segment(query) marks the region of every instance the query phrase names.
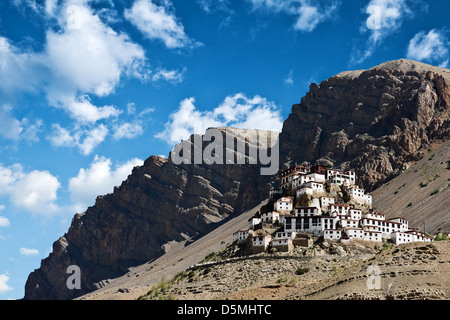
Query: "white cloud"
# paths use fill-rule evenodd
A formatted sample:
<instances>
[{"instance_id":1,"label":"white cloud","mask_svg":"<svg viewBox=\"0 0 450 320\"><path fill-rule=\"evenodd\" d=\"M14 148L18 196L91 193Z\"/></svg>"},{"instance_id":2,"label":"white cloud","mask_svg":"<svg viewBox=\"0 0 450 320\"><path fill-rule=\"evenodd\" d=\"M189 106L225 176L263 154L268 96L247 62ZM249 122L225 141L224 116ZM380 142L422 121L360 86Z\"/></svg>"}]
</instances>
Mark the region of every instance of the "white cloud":
<instances>
[{"instance_id":1,"label":"white cloud","mask_svg":"<svg viewBox=\"0 0 450 320\"><path fill-rule=\"evenodd\" d=\"M11 109L12 109L9 105L5 105L0 108L0 136L7 139L12 140L19 140L23 131L23 128L20 121L15 118L11 115Z\"/></svg>"},{"instance_id":2,"label":"white cloud","mask_svg":"<svg viewBox=\"0 0 450 320\"><path fill-rule=\"evenodd\" d=\"M109 132L108 128L103 124L96 126L77 126L70 131L67 129L62 127L58 124L52 124L53 131L52 135L48 137L52 144L57 147L77 147L83 155L87 155L91 154L94 149L101 143L105 140Z\"/></svg>"},{"instance_id":3,"label":"white cloud","mask_svg":"<svg viewBox=\"0 0 450 320\"><path fill-rule=\"evenodd\" d=\"M239 128L281 131L283 122L280 113L275 104L259 96L248 98L243 93L239 93L233 96L228 96L218 107L211 111L204 112L197 110L194 104L195 100L193 97L182 100L180 104L179 109L170 115L170 119L165 125L165 130L157 134L156 137L165 141L170 144L174 144L188 138L192 133L201 134L209 127L220 127L227 126Z\"/></svg>"},{"instance_id":4,"label":"white cloud","mask_svg":"<svg viewBox=\"0 0 450 320\"><path fill-rule=\"evenodd\" d=\"M72 0L65 3L59 10L58 21L61 30L57 32L48 29L46 36L45 57L51 76L50 84L48 88L48 99L52 105L66 109L72 117L79 121L92 122L118 115L119 111L111 106L98 107L92 104L88 95L92 94L101 97L111 94L124 76L131 76L142 79L147 79L149 74L146 63L145 53L142 47L132 42L126 34L117 32L103 23L100 19L85 2Z\"/></svg>"},{"instance_id":5,"label":"white cloud","mask_svg":"<svg viewBox=\"0 0 450 320\"><path fill-rule=\"evenodd\" d=\"M294 82L293 75L293 71L291 70L288 75L284 80L284 83L290 85L292 85Z\"/></svg>"},{"instance_id":6,"label":"white cloud","mask_svg":"<svg viewBox=\"0 0 450 320\"><path fill-rule=\"evenodd\" d=\"M0 217L0 227L6 227L10 225L10 222L8 218L1 216Z\"/></svg>"},{"instance_id":7,"label":"white cloud","mask_svg":"<svg viewBox=\"0 0 450 320\"><path fill-rule=\"evenodd\" d=\"M89 155L98 145L104 141L109 131L105 125L101 124L100 125L87 132L86 136L83 141L78 143L78 146L84 155Z\"/></svg>"},{"instance_id":8,"label":"white cloud","mask_svg":"<svg viewBox=\"0 0 450 320\"><path fill-rule=\"evenodd\" d=\"M116 125L114 129L113 139L115 140L119 140L124 138L129 139L133 139L143 134L143 128L140 122L129 123L127 122L120 125Z\"/></svg>"},{"instance_id":9,"label":"white cloud","mask_svg":"<svg viewBox=\"0 0 450 320\"><path fill-rule=\"evenodd\" d=\"M50 215L59 209L55 202L57 199L57 192L60 187L59 180L47 171L41 171L35 170L29 173L25 172L20 164L16 164L8 167L0 166L0 195L9 195L12 204L17 207L25 209L30 212L36 214L46 216Z\"/></svg>"},{"instance_id":10,"label":"white cloud","mask_svg":"<svg viewBox=\"0 0 450 320\"><path fill-rule=\"evenodd\" d=\"M50 214L58 210L58 206L54 203L57 199L57 192L60 187L60 184L57 178L53 176L47 171L39 171L35 170L30 173L25 175L21 180L17 181L11 194L11 199L13 204L19 207L22 207L34 213L46 214Z\"/></svg>"},{"instance_id":11,"label":"white cloud","mask_svg":"<svg viewBox=\"0 0 450 320\"><path fill-rule=\"evenodd\" d=\"M117 32L101 21L98 14L89 5L89 0L67 0L63 2L48 0L44 3L31 0L15 0L17 5L25 5L42 14L50 26L56 27L47 29L45 41L42 52L27 52L12 45L8 39L0 37L0 91L12 97L19 92L30 91L44 91L50 105L66 110L75 120L85 122L95 122L99 120L117 116L120 112L112 106L95 106L91 101L89 95L103 97L113 93L116 87L124 77L133 77L143 80L149 79L150 72L143 47L131 41L127 34Z\"/></svg>"},{"instance_id":12,"label":"white cloud","mask_svg":"<svg viewBox=\"0 0 450 320\"><path fill-rule=\"evenodd\" d=\"M152 76L152 80L156 82L162 80L173 83L181 83L183 80L185 69L181 72L177 70L172 70L160 69Z\"/></svg>"},{"instance_id":13,"label":"white cloud","mask_svg":"<svg viewBox=\"0 0 450 320\"><path fill-rule=\"evenodd\" d=\"M6 275L4 274L0 274L0 294L6 293L8 291L13 289L6 283L8 282L10 278Z\"/></svg>"},{"instance_id":14,"label":"white cloud","mask_svg":"<svg viewBox=\"0 0 450 320\"><path fill-rule=\"evenodd\" d=\"M28 256L29 255L39 255L39 251L36 249L31 249L22 247L22 248L19 249L20 254Z\"/></svg>"},{"instance_id":15,"label":"white cloud","mask_svg":"<svg viewBox=\"0 0 450 320\"><path fill-rule=\"evenodd\" d=\"M189 47L197 44L185 34L184 27L178 20L172 11L170 1L165 1L164 5L159 6L155 4L150 0L137 0L130 9L126 9L124 13L125 18L129 21L148 38L152 40L156 39L163 41L166 47L171 49L176 48Z\"/></svg>"},{"instance_id":16,"label":"white cloud","mask_svg":"<svg viewBox=\"0 0 450 320\"><path fill-rule=\"evenodd\" d=\"M341 3L341 1L329 1L324 3L323 1L297 0L250 0L254 10L260 10L260 9L278 13L281 12L291 15L296 16L297 21L294 25L295 30L306 32L311 32L321 23L327 20L334 18Z\"/></svg>"},{"instance_id":17,"label":"white cloud","mask_svg":"<svg viewBox=\"0 0 450 320\"><path fill-rule=\"evenodd\" d=\"M365 49L361 50L355 50L351 59L351 64L357 64L361 63L371 56L374 52L385 39L400 29L405 21L413 19L416 13L427 9L427 6L420 0L371 0L364 9L364 14L367 15L366 19L361 27L361 32L365 33L369 31L370 35L365 44Z\"/></svg>"},{"instance_id":18,"label":"white cloud","mask_svg":"<svg viewBox=\"0 0 450 320\"><path fill-rule=\"evenodd\" d=\"M117 127L118 118L124 112L112 105L103 105L94 101L94 97L105 97L112 94L124 78L131 77L144 81L182 83L185 70L170 70L162 67L152 71L146 58L144 49L126 34L115 30L107 24L110 20L104 18L106 8L108 17L112 17L117 14L112 1L67 0L63 1L53 0L38 1L34 0L11 0L19 8L30 8L46 22L45 40L40 51L21 49L13 45L10 40L0 36L0 138L17 141L25 140L31 142L39 141L38 135L44 123L40 120L24 119L16 119L11 101L22 92L42 94L47 98L48 104L65 112L74 120L74 124L69 130L53 125L53 136L49 138L55 146L78 147L83 154L88 155L104 140L110 131L114 132L113 139L128 138L141 134L137 120ZM162 28L161 35L173 39L168 41L169 46L193 45L192 41L184 33L182 24L175 18L170 1L163 1L161 6L138 1L134 5L143 5L153 10L151 17L155 27L167 26ZM134 7L126 11L132 16ZM134 110L130 107L128 114Z\"/></svg>"},{"instance_id":19,"label":"white cloud","mask_svg":"<svg viewBox=\"0 0 450 320\"><path fill-rule=\"evenodd\" d=\"M45 69L42 65L42 61L41 57L32 53L27 53L11 44L9 40L0 36L0 90L5 95L12 95L18 92L31 92L35 90L39 84L39 74L45 73Z\"/></svg>"},{"instance_id":20,"label":"white cloud","mask_svg":"<svg viewBox=\"0 0 450 320\"><path fill-rule=\"evenodd\" d=\"M229 0L195 0L198 4L205 12L210 13L214 12L216 11L231 12Z\"/></svg>"},{"instance_id":21,"label":"white cloud","mask_svg":"<svg viewBox=\"0 0 450 320\"><path fill-rule=\"evenodd\" d=\"M57 97L57 102L55 99L55 106L59 106L67 110L72 117L81 123L94 123L100 120L119 116L121 113L121 111L112 106L106 106L98 107L92 104L89 96L85 95L78 97L70 96L66 97L62 95Z\"/></svg>"},{"instance_id":22,"label":"white cloud","mask_svg":"<svg viewBox=\"0 0 450 320\"><path fill-rule=\"evenodd\" d=\"M121 182L125 180L135 166L139 166L143 164L143 160L135 158L128 161L122 164L113 165L112 161L104 157L100 157L96 156L94 162L86 169L82 168L76 177L70 179L68 188L71 195L71 199L77 211L85 210L89 206L93 205L97 196L113 192L113 187L121 184Z\"/></svg>"},{"instance_id":23,"label":"white cloud","mask_svg":"<svg viewBox=\"0 0 450 320\"><path fill-rule=\"evenodd\" d=\"M441 67L448 67L449 61L449 49L450 43L444 31L434 29L428 32L422 31L418 33L410 40L407 53L407 58L411 59L425 62L434 63Z\"/></svg>"},{"instance_id":24,"label":"white cloud","mask_svg":"<svg viewBox=\"0 0 450 320\"><path fill-rule=\"evenodd\" d=\"M43 124L42 120L39 119L32 123L26 118L24 118L20 121L12 115L12 109L13 109L10 105L6 104L0 107L0 137L10 140L17 141L24 140L30 142L35 142L39 141L38 134Z\"/></svg>"}]
</instances>

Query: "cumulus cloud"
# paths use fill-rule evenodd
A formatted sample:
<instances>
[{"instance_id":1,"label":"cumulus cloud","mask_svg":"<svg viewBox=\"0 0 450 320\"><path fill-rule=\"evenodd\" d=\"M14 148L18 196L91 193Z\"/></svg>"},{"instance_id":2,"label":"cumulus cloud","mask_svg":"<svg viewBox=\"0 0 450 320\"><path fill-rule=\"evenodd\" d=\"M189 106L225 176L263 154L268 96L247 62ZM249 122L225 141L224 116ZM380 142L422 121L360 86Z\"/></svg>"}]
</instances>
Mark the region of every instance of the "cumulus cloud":
<instances>
[{"instance_id":1,"label":"cumulus cloud","mask_svg":"<svg viewBox=\"0 0 450 320\"><path fill-rule=\"evenodd\" d=\"M34 93L46 96L48 104L67 113L74 121L74 125L67 129L55 124L52 126L53 132L49 138L55 146L76 147L85 155L92 153L96 146L103 142L109 133L113 133L113 139L132 138L143 134L143 127L140 122L132 119L119 121L119 117L125 112L113 105L103 105L93 101L97 97L105 97L113 93L124 78L131 78L158 83L163 81L175 84L183 81L185 69L173 70L162 67L152 71L145 54L145 50L131 39L126 33L114 30L108 23L111 19L105 19L105 14L112 17L115 11L113 1L66 0L62 1L54 0L37 1L33 0L12 0L21 11L30 8L32 12L39 14L46 24L45 40L40 51L28 50L14 46L10 40L0 36L0 138L17 141L26 140L33 143L39 140L38 134L43 126L42 120L18 119L14 116L14 106L10 102L20 93ZM182 24L176 17L170 1L162 1L159 6L151 2L138 0L124 13L130 21L150 32L151 36L163 40L170 49L196 45L186 34ZM144 20L137 20L140 14Z\"/></svg>"},{"instance_id":2,"label":"cumulus cloud","mask_svg":"<svg viewBox=\"0 0 450 320\"><path fill-rule=\"evenodd\" d=\"M36 91L39 85L39 74L45 73L45 67L42 65L43 61L41 56L20 49L13 45L7 38L0 36L0 92L7 96L12 95L18 92L31 92Z\"/></svg>"},{"instance_id":3,"label":"cumulus cloud","mask_svg":"<svg viewBox=\"0 0 450 320\"><path fill-rule=\"evenodd\" d=\"M181 83L183 80L185 69L181 72L177 70L171 70L161 69L159 70L153 74L152 79L152 80L156 82L162 80L173 83Z\"/></svg>"},{"instance_id":4,"label":"cumulus cloud","mask_svg":"<svg viewBox=\"0 0 450 320\"><path fill-rule=\"evenodd\" d=\"M386 38L395 33L401 28L405 21L412 20L417 12L427 10L427 6L420 0L371 0L365 8L364 6L364 14L366 14L366 19L361 27L361 33L369 33L370 35L365 44L365 49L355 49L352 55L351 63L356 64L361 63L371 56L375 51L383 42Z\"/></svg>"},{"instance_id":5,"label":"cumulus cloud","mask_svg":"<svg viewBox=\"0 0 450 320\"><path fill-rule=\"evenodd\" d=\"M320 23L333 18L341 4L339 0L325 2L323 1L297 0L250 0L254 10L265 10L269 12L284 13L295 16L297 20L293 28L298 31L309 32L313 31Z\"/></svg>"},{"instance_id":6,"label":"cumulus cloud","mask_svg":"<svg viewBox=\"0 0 450 320\"><path fill-rule=\"evenodd\" d=\"M422 31L418 33L410 40L407 53L407 57L411 59L435 64L441 67L447 68L449 64L449 49L450 43L445 32L446 31L434 29L428 32Z\"/></svg>"},{"instance_id":7,"label":"cumulus cloud","mask_svg":"<svg viewBox=\"0 0 450 320\"><path fill-rule=\"evenodd\" d=\"M22 248L19 249L20 254L28 256L31 255L39 255L39 251L36 249L31 249L22 247Z\"/></svg>"},{"instance_id":8,"label":"cumulus cloud","mask_svg":"<svg viewBox=\"0 0 450 320\"><path fill-rule=\"evenodd\" d=\"M42 52L28 52L12 45L8 39L0 36L0 90L11 95L19 92L28 91L45 92L49 102L52 106L64 109L77 121L94 122L116 115L120 112L111 106L96 106L89 100L89 94L103 97L112 93L123 77L134 77L144 80L148 79L150 73L144 50L141 46L133 42L125 33L117 32L101 21L100 17L89 5L87 0L68 0L61 2L47 0L45 4L27 0L16 0L16 5L25 5L42 14L50 26L56 27L47 29L45 41Z\"/></svg>"},{"instance_id":9,"label":"cumulus cloud","mask_svg":"<svg viewBox=\"0 0 450 320\"><path fill-rule=\"evenodd\" d=\"M35 170L29 173L25 172L20 164L16 164L8 167L5 167L0 164L0 195L8 195L12 204L19 208L25 209L32 213L45 216L54 213L59 209L56 203L58 190L60 186L58 179L47 171L41 171Z\"/></svg>"},{"instance_id":10,"label":"cumulus cloud","mask_svg":"<svg viewBox=\"0 0 450 320\"><path fill-rule=\"evenodd\" d=\"M88 169L80 168L78 175L70 179L68 189L70 193L72 202L77 211L85 210L89 206L93 205L97 196L113 192L113 187L120 185L123 180L125 180L135 166L139 166L143 164L143 160L135 158L121 164L115 164L115 166L109 158L95 156L95 159Z\"/></svg>"},{"instance_id":11,"label":"cumulus cloud","mask_svg":"<svg viewBox=\"0 0 450 320\"><path fill-rule=\"evenodd\" d=\"M0 227L6 227L10 225L10 222L8 218L1 216L0 217Z\"/></svg>"},{"instance_id":12,"label":"cumulus cloud","mask_svg":"<svg viewBox=\"0 0 450 320\"><path fill-rule=\"evenodd\" d=\"M157 134L156 137L165 141L169 144L174 144L188 138L192 133L201 134L209 127L220 127L227 126L246 129L259 129L266 130L281 131L282 125L282 119L280 113L275 104L259 96L248 98L243 93L239 93L233 96L228 96L218 107L211 111L198 111L194 104L195 100L193 97L185 99L181 102L178 109L169 116L169 120L165 125L165 130Z\"/></svg>"},{"instance_id":13,"label":"cumulus cloud","mask_svg":"<svg viewBox=\"0 0 450 320\"><path fill-rule=\"evenodd\" d=\"M130 122L123 123L119 125L115 125L114 130L113 139L115 140L119 140L124 138L129 139L133 139L142 135L144 130L142 124L138 121L130 123Z\"/></svg>"},{"instance_id":14,"label":"cumulus cloud","mask_svg":"<svg viewBox=\"0 0 450 320\"><path fill-rule=\"evenodd\" d=\"M40 130L43 124L42 120L38 119L32 122L25 118L19 121L18 119L13 116L12 111L13 109L10 105L6 104L0 107L0 137L8 140L17 141L22 141L34 142L39 141L38 133Z\"/></svg>"},{"instance_id":15,"label":"cumulus cloud","mask_svg":"<svg viewBox=\"0 0 450 320\"><path fill-rule=\"evenodd\" d=\"M125 10L124 14L125 18L133 24L143 35L151 40L159 40L163 42L167 48L173 49L175 48L190 47L196 45L196 42L189 38L184 31L184 27L181 22L177 19L172 10L170 1L165 1L163 5L156 5L150 0L136 0L131 8Z\"/></svg>"},{"instance_id":16,"label":"cumulus cloud","mask_svg":"<svg viewBox=\"0 0 450 320\"><path fill-rule=\"evenodd\" d=\"M6 293L8 291L12 290L13 288L8 285L7 282L9 281L10 277L4 274L0 274L0 294Z\"/></svg>"},{"instance_id":17,"label":"cumulus cloud","mask_svg":"<svg viewBox=\"0 0 450 320\"><path fill-rule=\"evenodd\" d=\"M109 130L105 125L101 124L97 126L89 126L85 127L81 126L77 126L74 128L68 129L64 128L59 124L52 124L53 132L48 138L54 146L59 147L77 147L83 155L87 155L91 154L96 147L105 140L109 132Z\"/></svg>"},{"instance_id":18,"label":"cumulus cloud","mask_svg":"<svg viewBox=\"0 0 450 320\"><path fill-rule=\"evenodd\" d=\"M133 42L126 34L117 32L102 22L89 6L83 1L66 1L59 11L58 24L60 28L58 31L48 30L46 36L45 56L51 77L48 93L49 100L54 106L65 108L71 116L80 121L92 122L118 115L119 111L111 106L94 106L88 96L92 94L101 97L111 94L124 76L129 76L146 79L149 73L146 67L145 52L141 46Z\"/></svg>"}]
</instances>

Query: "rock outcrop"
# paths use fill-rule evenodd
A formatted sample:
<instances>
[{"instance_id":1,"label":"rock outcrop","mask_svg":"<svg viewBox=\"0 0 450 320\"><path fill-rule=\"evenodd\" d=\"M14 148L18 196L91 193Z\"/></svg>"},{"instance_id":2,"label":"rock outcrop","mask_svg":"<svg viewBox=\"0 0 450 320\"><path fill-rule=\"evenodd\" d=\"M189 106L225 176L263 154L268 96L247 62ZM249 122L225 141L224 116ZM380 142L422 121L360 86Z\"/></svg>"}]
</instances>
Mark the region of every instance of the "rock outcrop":
<instances>
[{"instance_id":1,"label":"rock outcrop","mask_svg":"<svg viewBox=\"0 0 450 320\"><path fill-rule=\"evenodd\" d=\"M420 159L423 155L422 151L430 146L435 141L448 139L450 132L449 108L450 104L450 89L448 81L450 71L407 60L399 60L378 66L366 71L345 72L324 81L320 85L312 84L309 91L299 104L293 106L291 114L285 122L280 139L282 161L291 164L304 161L315 162L318 158L320 163L343 168L357 168L357 174L360 178L360 185L369 190L373 190L387 180L399 174L406 163Z\"/></svg>"}]
</instances>

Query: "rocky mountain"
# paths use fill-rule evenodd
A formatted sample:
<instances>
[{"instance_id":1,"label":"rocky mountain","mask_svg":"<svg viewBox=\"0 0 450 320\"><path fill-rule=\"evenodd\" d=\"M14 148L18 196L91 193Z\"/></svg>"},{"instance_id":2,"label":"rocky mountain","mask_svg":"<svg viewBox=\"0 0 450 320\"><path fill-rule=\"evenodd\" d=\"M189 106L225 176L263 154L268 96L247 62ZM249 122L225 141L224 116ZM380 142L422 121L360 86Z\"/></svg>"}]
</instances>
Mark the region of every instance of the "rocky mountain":
<instances>
[{"instance_id":1,"label":"rocky mountain","mask_svg":"<svg viewBox=\"0 0 450 320\"><path fill-rule=\"evenodd\" d=\"M261 175L260 165L246 165L220 164L206 165L182 164L176 165L169 159L153 156L145 161L143 166L134 168L126 181L111 194L98 197L94 206L87 209L86 213L76 214L67 233L54 242L52 254L41 262L41 267L30 274L25 287L25 299L71 299L97 289L102 286L101 280L117 277L127 272L129 268L157 258L165 253L165 246L172 241L192 241L206 234L218 226L226 219L244 212L247 206L251 207L261 202L267 195L269 188L269 176ZM247 137L257 134L268 134L263 131L222 128L218 130L222 135L225 142L227 136L233 138L236 145ZM80 267L81 279L81 290L69 290L65 282L69 276L66 272L69 265L76 265ZM190 140L184 141L179 145L190 151L192 163L198 146L195 142L199 137L203 146L202 136L191 136ZM254 144L254 150L262 152L264 148L251 139L247 141L247 150ZM233 151L236 164L239 157L245 157L245 154ZM223 156L226 161L227 149L223 149Z\"/></svg>"},{"instance_id":2,"label":"rocky mountain","mask_svg":"<svg viewBox=\"0 0 450 320\"><path fill-rule=\"evenodd\" d=\"M262 161L247 160L247 164L237 164L242 154L231 149L235 161L223 161L227 164L174 164L171 160L154 156L147 159L142 167L136 167L126 181L111 194L99 197L94 206L75 216L67 233L53 244L53 251L29 277L25 289L25 299L71 299L101 287L104 279L120 276L132 267L154 259L164 254L166 245L172 241L192 241L216 228L229 218L234 217L259 203L267 197L271 176L261 175ZM318 162L338 167L356 169L361 185L372 190L398 175L412 163L421 159L432 144L446 141L450 135L449 107L450 103L449 70L438 68L407 60L400 60L387 63L365 71L344 72L319 84L313 84L301 103L293 106L291 114L285 122L279 139L280 163L286 166L295 162ZM242 142L247 141L247 150L267 151L265 146L248 138L254 131L220 128L220 132ZM66 285L68 265L78 265L81 271L81 290L69 290ZM195 140L200 136L194 136L177 147L190 146L193 155L196 151ZM214 143L207 139L201 144L203 150ZM214 150L213 154L220 156L220 150ZM226 147L221 155L228 154ZM264 136L265 132L256 132Z\"/></svg>"},{"instance_id":3,"label":"rocky mountain","mask_svg":"<svg viewBox=\"0 0 450 320\"><path fill-rule=\"evenodd\" d=\"M361 184L366 189L373 190L387 180L396 176L411 162L419 160L423 157L423 150L428 149L433 142L447 140L450 134L450 122L448 114L450 103L449 70L434 67L409 60L398 60L389 62L365 71L344 72L324 81L320 85L312 84L309 91L299 104L293 106L291 114L284 124L280 139L281 153L283 162L290 163L305 161L314 162L318 160L327 165L345 168L355 168Z\"/></svg>"}]
</instances>

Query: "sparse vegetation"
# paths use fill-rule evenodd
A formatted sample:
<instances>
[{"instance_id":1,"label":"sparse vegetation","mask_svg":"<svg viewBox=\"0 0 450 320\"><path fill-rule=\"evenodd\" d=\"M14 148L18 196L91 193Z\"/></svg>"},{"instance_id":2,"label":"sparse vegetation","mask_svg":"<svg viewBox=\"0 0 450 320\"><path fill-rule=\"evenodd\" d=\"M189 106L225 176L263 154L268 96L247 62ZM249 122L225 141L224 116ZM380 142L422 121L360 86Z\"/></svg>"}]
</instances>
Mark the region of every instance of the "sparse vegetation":
<instances>
[{"instance_id":1,"label":"sparse vegetation","mask_svg":"<svg viewBox=\"0 0 450 320\"><path fill-rule=\"evenodd\" d=\"M293 278L289 278L286 276L283 277L278 279L276 282L278 284L286 283L287 284L293 284L295 283L295 279Z\"/></svg>"},{"instance_id":2,"label":"sparse vegetation","mask_svg":"<svg viewBox=\"0 0 450 320\"><path fill-rule=\"evenodd\" d=\"M441 232L436 235L434 240L437 241L444 241L449 239L449 237L445 232Z\"/></svg>"},{"instance_id":3,"label":"sparse vegetation","mask_svg":"<svg viewBox=\"0 0 450 320\"><path fill-rule=\"evenodd\" d=\"M382 249L383 250L388 250L392 248L393 244L394 243L390 242L386 241L387 242L383 242Z\"/></svg>"},{"instance_id":4,"label":"sparse vegetation","mask_svg":"<svg viewBox=\"0 0 450 320\"><path fill-rule=\"evenodd\" d=\"M424 183L422 181L419 185L420 189L421 188L427 187L428 183Z\"/></svg>"},{"instance_id":5,"label":"sparse vegetation","mask_svg":"<svg viewBox=\"0 0 450 320\"><path fill-rule=\"evenodd\" d=\"M439 193L440 191L437 189L433 191L430 195L431 196L433 196Z\"/></svg>"},{"instance_id":6,"label":"sparse vegetation","mask_svg":"<svg viewBox=\"0 0 450 320\"><path fill-rule=\"evenodd\" d=\"M412 207L413 204L411 203L410 202L407 206L407 208Z\"/></svg>"},{"instance_id":7,"label":"sparse vegetation","mask_svg":"<svg viewBox=\"0 0 450 320\"><path fill-rule=\"evenodd\" d=\"M165 296L165 294L170 287L174 284L177 278L176 277L170 280L166 280L163 278L156 284L152 286L152 288L144 295L138 298L138 300L147 300L156 299L160 300L167 299L172 299L173 295Z\"/></svg>"},{"instance_id":8,"label":"sparse vegetation","mask_svg":"<svg viewBox=\"0 0 450 320\"><path fill-rule=\"evenodd\" d=\"M297 269L295 273L297 275L302 275L308 272L309 270L309 268L305 267L301 267L297 268Z\"/></svg>"}]
</instances>

